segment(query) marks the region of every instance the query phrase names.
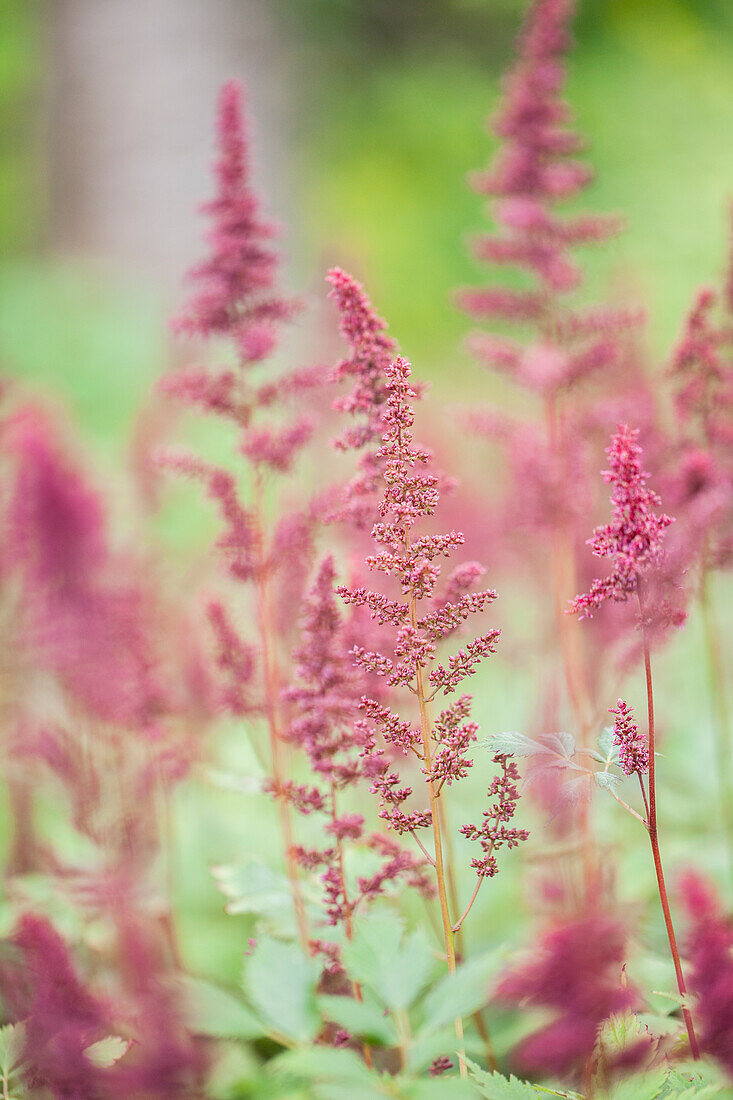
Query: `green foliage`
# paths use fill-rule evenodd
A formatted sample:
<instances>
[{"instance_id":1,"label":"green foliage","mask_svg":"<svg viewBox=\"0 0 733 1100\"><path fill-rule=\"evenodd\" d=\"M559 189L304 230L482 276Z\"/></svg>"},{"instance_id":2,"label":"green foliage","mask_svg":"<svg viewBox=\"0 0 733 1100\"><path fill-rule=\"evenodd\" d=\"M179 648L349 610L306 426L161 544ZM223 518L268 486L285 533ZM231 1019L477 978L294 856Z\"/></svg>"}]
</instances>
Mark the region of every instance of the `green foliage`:
<instances>
[{"instance_id":1,"label":"green foliage","mask_svg":"<svg viewBox=\"0 0 733 1100\"><path fill-rule=\"evenodd\" d=\"M429 946L422 929L405 935L402 921L392 912L376 912L358 923L353 940L343 946L343 957L348 973L363 986L371 990L383 1004L392 1009L401 1010L409 1007L427 982L433 967L433 960Z\"/></svg>"},{"instance_id":2,"label":"green foliage","mask_svg":"<svg viewBox=\"0 0 733 1100\"><path fill-rule=\"evenodd\" d=\"M242 1002L226 991L207 981L189 976L185 976L180 979L184 1003L187 1026L196 1034L206 1035L217 1038L250 1039L258 1037L266 1032L262 1024Z\"/></svg>"},{"instance_id":3,"label":"green foliage","mask_svg":"<svg viewBox=\"0 0 733 1100\"><path fill-rule=\"evenodd\" d=\"M19 1100L25 1094L18 1079L23 1063L23 1051L25 1039L25 1031L23 1023L6 1025L0 1028L0 1080L2 1084L2 1090L3 1100Z\"/></svg>"},{"instance_id":4,"label":"green foliage","mask_svg":"<svg viewBox=\"0 0 733 1100\"><path fill-rule=\"evenodd\" d=\"M479 1090L480 1094L488 1100L537 1100L539 1094L537 1089L532 1085L513 1076L507 1078L496 1072L486 1072L470 1060L468 1064L471 1075Z\"/></svg>"},{"instance_id":5,"label":"green foliage","mask_svg":"<svg viewBox=\"0 0 733 1100\"><path fill-rule=\"evenodd\" d=\"M398 1037L392 1018L377 1002L373 995L367 994L368 999L360 1001L350 996L319 996L318 1005L324 1018L347 1030L350 1034L364 1039L373 1045L389 1047L397 1045Z\"/></svg>"},{"instance_id":6,"label":"green foliage","mask_svg":"<svg viewBox=\"0 0 733 1100\"><path fill-rule=\"evenodd\" d=\"M489 999L490 985L496 974L499 963L500 952L494 952L472 959L461 965L455 973L446 975L431 988L424 999L422 1006L423 1021L420 1030L421 1035L430 1034L451 1023L458 1016L469 1016L484 1005Z\"/></svg>"},{"instance_id":7,"label":"green foliage","mask_svg":"<svg viewBox=\"0 0 733 1100\"><path fill-rule=\"evenodd\" d=\"M243 984L247 999L270 1032L297 1042L311 1042L320 1030L321 1022L314 991L319 971L318 961L306 957L297 945L283 942L267 936L260 936L250 956L245 959Z\"/></svg>"},{"instance_id":8,"label":"green foliage","mask_svg":"<svg viewBox=\"0 0 733 1100\"><path fill-rule=\"evenodd\" d=\"M84 1052L86 1058L97 1068L109 1068L122 1058L130 1047L129 1042L121 1037L112 1035L104 1038L87 1047Z\"/></svg>"}]
</instances>

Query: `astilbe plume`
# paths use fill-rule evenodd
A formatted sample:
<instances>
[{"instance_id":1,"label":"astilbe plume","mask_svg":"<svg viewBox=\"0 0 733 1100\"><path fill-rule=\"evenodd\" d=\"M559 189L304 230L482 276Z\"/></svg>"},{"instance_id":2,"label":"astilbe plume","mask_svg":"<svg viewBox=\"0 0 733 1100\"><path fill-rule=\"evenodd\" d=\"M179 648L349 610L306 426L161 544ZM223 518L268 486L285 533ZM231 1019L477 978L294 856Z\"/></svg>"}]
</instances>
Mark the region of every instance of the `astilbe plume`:
<instances>
[{"instance_id":1,"label":"astilbe plume","mask_svg":"<svg viewBox=\"0 0 733 1100\"><path fill-rule=\"evenodd\" d=\"M528 831L509 825L515 815L520 793L516 785L520 778L517 767L509 754L496 754L493 759L500 769L500 774L495 777L488 789L488 797L496 799L489 810L483 813L484 820L480 826L468 825L462 827L461 831L469 840L480 840L483 856L472 859L472 866L476 869L479 879L496 875L498 868L495 852L505 844L510 849L529 837Z\"/></svg>"},{"instance_id":2,"label":"astilbe plume","mask_svg":"<svg viewBox=\"0 0 733 1100\"><path fill-rule=\"evenodd\" d=\"M299 645L294 654L296 683L284 693L293 713L287 729L287 739L301 748L306 756L315 782L309 785L287 784L285 795L302 814L325 816L326 847L315 849L297 848L298 859L305 868L320 870L327 924L339 928L351 939L353 913L364 900L376 896L401 876L425 891L430 889L423 867L425 861L366 832L362 814L344 813L339 803L371 778L371 756L372 738L358 708L367 680L348 653L345 631L333 588L336 575L334 559L329 554L320 564L313 587L304 604ZM373 876L361 876L351 889L348 884L346 863L348 846L359 842L371 848L382 860L380 868ZM339 944L321 940L316 945L329 961L329 970L338 968Z\"/></svg>"},{"instance_id":3,"label":"astilbe plume","mask_svg":"<svg viewBox=\"0 0 733 1100\"><path fill-rule=\"evenodd\" d=\"M460 532L412 537L413 528L420 519L433 515L438 502L438 476L418 470L428 462L429 454L413 444L411 429L414 417L410 402L414 395L410 381L411 368L407 361L398 357L385 370L390 395L384 415L384 433L380 456L385 460L384 493L379 505L379 516L388 522L377 522L371 531L378 550L366 560L369 567L395 579L404 599L391 599L383 593L360 587L339 586L339 593L347 604L368 607L378 622L390 624L394 630L393 656L354 647L355 662L367 672L383 677L390 687L403 687L430 700L439 694L450 695L494 649L500 633L495 629L470 642L443 664L437 664L437 644L469 615L482 610L497 597L493 590L462 594L454 604L445 603L418 616L419 604L432 600L441 569L436 559L447 556L463 542ZM469 700L463 696L443 709L433 728L434 751L421 745L423 732L371 698L361 703L365 715L388 743L422 758L427 782L441 786L461 777L472 764L467 755L477 727L467 721ZM431 825L430 811L416 810L405 813L402 808L412 792L410 788L398 788L399 777L387 767L374 778L374 787L382 799L381 814L397 832L409 832ZM375 759L384 754L374 743L372 754Z\"/></svg>"},{"instance_id":4,"label":"astilbe plume","mask_svg":"<svg viewBox=\"0 0 733 1100\"><path fill-rule=\"evenodd\" d=\"M602 471L603 480L612 486L612 521L597 528L589 542L594 554L612 560L612 572L606 577L594 579L589 591L574 598L571 609L582 617L589 617L608 600L624 602L633 594L640 594L641 581L659 564L663 551L663 535L673 518L663 513L657 514L653 509L662 503L660 497L646 485L647 474L641 464L643 452L637 441L639 431L620 424L607 451L610 469Z\"/></svg>"},{"instance_id":5,"label":"astilbe plume","mask_svg":"<svg viewBox=\"0 0 733 1100\"><path fill-rule=\"evenodd\" d=\"M221 89L217 121L219 156L215 166L217 195L201 208L212 224L206 237L211 251L207 259L191 270L190 277L198 286L174 324L176 331L206 338L214 336L234 341L242 361L251 362L264 358L274 347L277 337L272 323L291 316L294 305L276 294L275 285L278 258L270 243L276 232L275 225L261 218L258 200L248 185L248 151L242 116L241 90L236 81L230 81ZM201 380L200 395L208 403L212 391L206 384L207 380L226 391L234 388L234 378L229 372L212 378L202 372L195 376ZM190 396L195 399L194 387L190 386Z\"/></svg>"},{"instance_id":6,"label":"astilbe plume","mask_svg":"<svg viewBox=\"0 0 733 1100\"><path fill-rule=\"evenodd\" d=\"M577 289L583 274L571 251L578 246L602 243L620 231L621 223L617 216L582 215L566 217L559 215L555 205L579 194L593 178L590 168L575 158L584 141L569 128L570 108L561 96L565 78L564 55L572 44L568 28L573 12L574 0L534 0L517 43L518 59L505 80L503 99L492 125L502 144L492 167L473 176L475 190L494 197L493 214L499 230L475 241L475 256L496 265L509 265L531 274L536 283L529 289L495 287L482 290L463 290L458 302L471 316L534 324L537 329L537 340L525 347L509 339L482 333L472 337L471 346L480 360L497 370L509 372L523 386L550 397L611 364L617 353L615 334L639 320L635 312L599 309L578 312L560 305L561 296Z\"/></svg>"},{"instance_id":7,"label":"astilbe plume","mask_svg":"<svg viewBox=\"0 0 733 1100\"><path fill-rule=\"evenodd\" d=\"M640 776L649 771L649 751L648 740L640 731L634 720L633 709L623 700L619 698L616 708L610 708L610 712L615 716L613 735L613 743L619 747L619 764L623 772L628 776L635 774Z\"/></svg>"},{"instance_id":8,"label":"astilbe plume","mask_svg":"<svg viewBox=\"0 0 733 1100\"><path fill-rule=\"evenodd\" d=\"M361 529L371 523L380 483L381 466L376 453L381 441L381 421L383 408L388 396L385 380L386 368L397 352L396 342L386 333L387 323L377 314L363 288L352 276L338 267L328 272L327 280L331 288L329 296L335 303L340 316L340 332L349 346L349 355L338 362L332 374L332 381L352 380L352 391L333 402L334 408L353 417L355 422L347 427L332 443L340 451L355 450L361 452L358 473L341 492L341 498L334 512L334 518L346 520Z\"/></svg>"},{"instance_id":9,"label":"astilbe plume","mask_svg":"<svg viewBox=\"0 0 733 1100\"><path fill-rule=\"evenodd\" d=\"M561 209L567 200L578 198L592 180L592 169L579 157L586 143L572 128L572 112L563 95L566 78L565 56L572 46L570 26L575 6L573 0L532 0L518 38L516 61L505 78L498 110L492 122L500 146L490 167L471 178L476 191L490 198L494 229L475 240L473 254L498 272L494 285L481 289L465 289L458 293L458 305L471 317L500 329L483 329L470 335L467 344L481 365L511 378L541 409L541 420L514 421L490 408L471 415L472 425L498 443L509 459L497 544L514 569L518 554L527 562L544 594L550 586L554 631L567 701L580 743L588 745L597 708L591 663L580 641L579 628L562 613L577 589L585 518L595 501L590 474L592 452L583 430L583 417L598 398L589 396L621 362L624 336L643 320L640 310L623 307L579 305L575 297L585 276L577 252L581 247L605 243L622 229L622 220L615 215L568 214ZM592 844L588 815L580 805L575 815L586 853ZM506 325L522 326L524 338L508 336ZM502 271L516 268L517 275L503 282ZM589 877L592 860L584 861Z\"/></svg>"},{"instance_id":10,"label":"astilbe plume","mask_svg":"<svg viewBox=\"0 0 733 1100\"><path fill-rule=\"evenodd\" d=\"M699 560L704 568L727 567L733 559L733 445L733 302L710 287L702 287L685 322L683 333L672 355L668 373L673 386L674 405L678 428L673 450L669 491L686 529L685 544L682 548L691 562ZM733 273L733 241L728 269Z\"/></svg>"},{"instance_id":11,"label":"astilbe plume","mask_svg":"<svg viewBox=\"0 0 733 1100\"><path fill-rule=\"evenodd\" d=\"M107 545L104 512L100 496L88 484L84 472L69 460L48 417L27 406L6 419L2 431L3 447L11 462L12 486L6 518L5 563L22 587L21 615L23 639L41 665L55 672L85 709L103 721L144 730L152 728L165 704L164 693L155 678L140 589L135 586L123 562L114 559Z\"/></svg>"},{"instance_id":12,"label":"astilbe plume","mask_svg":"<svg viewBox=\"0 0 733 1100\"><path fill-rule=\"evenodd\" d=\"M671 625L679 625L681 612L669 603L667 594L670 578L660 566L664 533L673 520L665 514L657 514L652 510L661 503L659 496L646 486L646 474L641 466L642 448L636 443L638 432L620 424L607 452L611 469L603 472L604 480L612 485L612 522L597 529L589 541L596 555L611 558L613 569L608 577L594 579L588 592L576 597L570 610L580 612L581 617L588 617L606 601L626 602L632 595L636 595L640 616L639 623L646 684L648 725L646 745L635 724L629 707L621 700L616 710L615 738L621 745L625 772L637 773L647 815L646 819L640 818L649 836L662 911L679 992L682 997L686 997L686 985L671 914L659 845L655 750L656 738L650 641ZM691 1012L685 1004L682 1011L693 1059L700 1056ZM642 776L645 770L648 774L646 787Z\"/></svg>"},{"instance_id":13,"label":"astilbe plume","mask_svg":"<svg viewBox=\"0 0 733 1100\"><path fill-rule=\"evenodd\" d=\"M638 998L633 987L623 982L626 936L624 926L614 917L592 912L581 919L551 926L542 936L538 947L530 953L525 964L510 969L498 982L494 997L502 1004L518 1006L530 1005L550 1009L555 1016L552 1020L522 1041L514 1052L514 1061L521 1072L563 1076L572 1073L581 1078L593 1056L600 1027L611 1015L634 1007Z\"/></svg>"},{"instance_id":14,"label":"astilbe plume","mask_svg":"<svg viewBox=\"0 0 733 1100\"><path fill-rule=\"evenodd\" d=\"M159 982L158 970L148 950L132 950L129 942L121 942L123 961L136 971L136 988L117 999L99 996L81 978L65 941L46 918L28 912L20 918L12 940L13 960L2 963L2 972L6 1006L23 1025L24 1042L22 1052L25 1079L32 1089L44 1088L57 1100L123 1100L135 1095L165 1100L181 1100L194 1094L204 1062L177 1019L178 1011L171 989ZM89 1049L93 1044L121 1031L129 1035L128 1048L115 1065L98 1065Z\"/></svg>"},{"instance_id":15,"label":"astilbe plume","mask_svg":"<svg viewBox=\"0 0 733 1100\"><path fill-rule=\"evenodd\" d=\"M687 955L689 962L689 983L691 991L695 996L695 1020L701 1051L717 1059L733 1078L733 924L725 912L715 890L700 875L688 871L680 881L680 891L688 916Z\"/></svg>"},{"instance_id":16,"label":"astilbe plume","mask_svg":"<svg viewBox=\"0 0 733 1100\"><path fill-rule=\"evenodd\" d=\"M220 512L224 527L217 541L227 572L235 582L252 584L257 612L257 652L241 638L223 601L215 600L209 611L217 646L216 662L224 676L219 699L236 714L265 712L269 730L272 774L269 789L279 801L285 855L295 900L300 940L307 945L305 915L292 852L292 829L286 793L281 696L282 677L276 631L281 624L286 637L293 624L290 611L302 588L311 554L315 509L309 506L269 519L268 496L278 475L288 474L312 435L312 419L301 412L308 393L323 377L318 368L276 372L269 362L265 379L259 374L277 344L278 326L292 315L297 305L276 294L277 256L269 244L274 228L259 217L259 204L250 187L240 87L231 81L220 92L217 126L220 155L216 165L217 194L203 209L210 222L208 259L190 273L197 289L173 327L189 335L226 341L236 354L235 367L223 370L200 366L176 371L162 379L161 388L172 397L228 420L238 435L236 449L253 489L251 503L242 502L239 477L190 453L162 452L159 461L180 474L198 479ZM294 403L299 411L293 416L287 407Z\"/></svg>"},{"instance_id":17,"label":"astilbe plume","mask_svg":"<svg viewBox=\"0 0 733 1100\"><path fill-rule=\"evenodd\" d=\"M440 478L428 469L430 454L413 442L415 388L411 385L411 365L399 356L386 366L385 377L389 395L382 417L382 444L376 455L383 463L383 495L378 504L378 519L371 531L376 550L366 558L367 566L391 579L393 596L364 586L340 586L338 590L346 604L367 608L378 622L392 629L391 653L354 646L353 657L365 673L382 677L389 687L405 689L417 698L419 726L404 718L392 705L365 696L360 704L373 737L365 750L373 777L371 790L380 797L380 815L397 834L411 833L434 868L449 971L456 970L454 936L472 905L484 876L480 874L474 895L456 925L451 917L447 894L443 829L437 801L444 788L464 777L474 762L469 755L478 728L470 719L470 697L464 695L446 703L434 723L429 708L436 696L450 697L494 650L500 633L494 629L472 639L443 663L438 663L438 645L456 632L471 615L481 612L497 598L494 590L466 591L477 575L474 562L456 586L454 572L450 585L454 601L437 596L441 558L447 558L464 542L462 533L453 530L445 534L421 534L415 529L433 515L438 505ZM418 757L427 787L429 808L409 808L413 787L403 782L398 768L377 739L393 752ZM466 1076L462 1020L455 1020L461 1076ZM433 855L428 852L418 833L432 827Z\"/></svg>"}]
</instances>

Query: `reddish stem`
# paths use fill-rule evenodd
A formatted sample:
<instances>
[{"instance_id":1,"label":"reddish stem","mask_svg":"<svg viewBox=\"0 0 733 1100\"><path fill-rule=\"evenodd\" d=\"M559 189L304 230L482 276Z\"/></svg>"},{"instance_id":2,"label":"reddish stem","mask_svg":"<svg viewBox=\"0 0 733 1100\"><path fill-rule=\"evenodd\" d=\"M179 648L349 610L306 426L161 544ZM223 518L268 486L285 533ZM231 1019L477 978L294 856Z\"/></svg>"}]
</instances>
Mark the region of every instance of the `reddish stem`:
<instances>
[{"instance_id":1,"label":"reddish stem","mask_svg":"<svg viewBox=\"0 0 733 1100\"><path fill-rule=\"evenodd\" d=\"M650 655L648 643L644 636L644 654L648 715L649 763L649 795L648 828L662 909L679 992L682 997L686 997L687 989L682 968L673 925L659 847L656 798L655 737L654 706ZM698 1044L691 1015L687 1007L682 1007L683 1015L689 1039L692 1056L696 1061L700 1057Z\"/></svg>"}]
</instances>

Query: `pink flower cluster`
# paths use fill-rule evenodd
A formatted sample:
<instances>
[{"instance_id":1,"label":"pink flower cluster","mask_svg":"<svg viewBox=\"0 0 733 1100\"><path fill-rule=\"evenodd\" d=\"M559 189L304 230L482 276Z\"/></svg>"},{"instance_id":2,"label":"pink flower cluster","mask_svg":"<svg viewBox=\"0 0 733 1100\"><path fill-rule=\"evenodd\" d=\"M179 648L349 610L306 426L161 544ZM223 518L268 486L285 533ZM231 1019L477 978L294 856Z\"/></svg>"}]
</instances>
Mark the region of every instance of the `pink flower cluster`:
<instances>
[{"instance_id":1,"label":"pink flower cluster","mask_svg":"<svg viewBox=\"0 0 733 1100\"><path fill-rule=\"evenodd\" d=\"M688 912L690 924L687 942L687 956L690 964L689 985L695 996L695 1023L701 1051L718 1060L729 1074L733 1073L733 925L714 889L699 874L687 872L680 883L682 897Z\"/></svg>"},{"instance_id":2,"label":"pink flower cluster","mask_svg":"<svg viewBox=\"0 0 733 1100\"><path fill-rule=\"evenodd\" d=\"M274 226L260 217L258 200L248 186L247 144L242 120L242 93L237 81L230 81L221 89L217 121L220 154L215 169L218 187L216 196L202 207L212 226L206 238L211 250L208 258L191 271L190 277L199 287L174 324L177 331L206 338L223 337L233 341L242 362L256 362L266 357L275 345L274 323L290 316L295 306L274 294L277 257L269 243L275 232ZM227 373L214 381L216 385L232 388ZM201 393L203 405L210 400ZM196 397L189 385L189 397Z\"/></svg>"},{"instance_id":3,"label":"pink flower cluster","mask_svg":"<svg viewBox=\"0 0 733 1100\"><path fill-rule=\"evenodd\" d=\"M493 590L474 593L457 592L453 602L435 599L440 570L438 561L463 543L463 535L454 531L441 535L412 535L419 520L433 515L439 500L439 477L425 468L431 456L413 443L414 412L411 403L417 395L411 383L411 366L400 356L386 366L385 379L389 394L382 416L382 444L377 453L383 464L383 495L377 506L380 518L371 531L378 550L367 558L368 567L392 578L405 600L394 600L364 587L341 586L339 593L347 604L368 607L374 617L394 628L392 655L355 646L354 659L367 672L384 678L391 687L401 686L414 693L426 689L428 701L440 693L450 695L487 655L494 652L500 631L491 631L467 643L465 647L449 657L446 665L437 663L437 644L454 632L468 616L481 611L497 597ZM428 781L443 786L463 777L472 762L466 754L477 730L469 718L470 698L465 696L441 713L431 732L436 751L426 772ZM380 771L376 764L385 754L373 745L374 772L373 789L381 798L380 814L397 832L412 832L431 824L430 811L402 809L413 792L409 785L401 785L399 773L385 761ZM421 730L402 720L390 707L366 698L362 705L367 718L387 743L424 760ZM422 616L417 609L423 600L430 604ZM469 582L477 573L469 569Z\"/></svg>"},{"instance_id":4,"label":"pink flower cluster","mask_svg":"<svg viewBox=\"0 0 733 1100\"><path fill-rule=\"evenodd\" d=\"M334 591L335 563L330 555L321 562L313 588L304 604L299 645L295 653L295 684L284 693L293 713L285 737L305 752L316 786L289 785L284 794L302 814L320 813L326 816L327 847L317 850L297 849L300 864L310 869L320 868L328 923L333 926L342 925L350 936L352 914L360 903L381 893L388 885L401 877L422 890L429 888L419 859L395 846L384 846L378 836L365 835L363 815L343 812L337 807L340 797L373 778L374 738L366 723L360 719L360 700L367 681L349 654L344 623L339 614ZM383 859L381 868L371 876L358 877L355 890L348 891L345 868L345 841L360 842ZM338 945L319 941L318 949L330 959L330 969L338 968Z\"/></svg>"},{"instance_id":5,"label":"pink flower cluster","mask_svg":"<svg viewBox=\"0 0 733 1100\"><path fill-rule=\"evenodd\" d=\"M662 553L662 541L665 530L673 522L673 518L663 513L657 515L652 509L661 503L659 496L645 485L647 476L641 466L642 448L637 444L638 431L620 425L607 451L610 469L602 472L603 479L612 486L612 521L597 528L589 542L596 556L610 558L614 569L609 576L594 580L588 592L575 598L570 611L580 612L580 618L589 617L607 600L623 602L639 591L641 579L659 563Z\"/></svg>"},{"instance_id":6,"label":"pink flower cluster","mask_svg":"<svg viewBox=\"0 0 733 1100\"><path fill-rule=\"evenodd\" d=\"M613 743L619 747L619 763L624 773L628 776L635 774L642 775L649 770L649 747L647 738L643 735L634 721L633 709L623 700L619 698L616 708L610 708L610 713L615 715L613 735Z\"/></svg>"},{"instance_id":7,"label":"pink flower cluster","mask_svg":"<svg viewBox=\"0 0 733 1100\"><path fill-rule=\"evenodd\" d=\"M571 253L574 247L602 243L619 232L623 224L617 216L559 216L555 204L579 194L593 178L590 169L576 158L584 143L569 127L570 109L561 96L565 78L564 56L571 43L568 26L574 7L572 0L534 0L517 44L518 61L506 80L502 102L493 123L501 144L494 166L473 176L475 190L494 197L493 213L499 231L478 238L474 248L477 258L499 266L511 265L533 275L537 284L530 289L494 287L460 292L459 302L472 316L536 324L539 337L527 347L507 338L483 333L473 336L470 347L484 364L513 375L519 383L542 394L554 394L611 365L617 357L616 334L639 318L624 311L603 310L591 316L558 307L558 296L574 291L582 280L582 271Z\"/></svg>"},{"instance_id":8,"label":"pink flower cluster","mask_svg":"<svg viewBox=\"0 0 733 1100\"><path fill-rule=\"evenodd\" d=\"M480 878L495 876L498 870L497 860L494 853L504 845L511 849L527 839L529 834L526 830L517 828L509 824L514 817L520 795L516 784L520 777L516 765L509 754L496 754L493 761L500 767L500 774L495 777L488 789L488 797L496 799L488 811L484 811L482 824L478 827L471 824L461 827L461 831L469 840L479 840L484 856L472 859L472 864Z\"/></svg>"},{"instance_id":9,"label":"pink flower cluster","mask_svg":"<svg viewBox=\"0 0 733 1100\"><path fill-rule=\"evenodd\" d=\"M622 982L626 950L626 936L623 926L613 917L594 912L577 920L551 927L543 936L538 947L528 957L526 964L510 969L498 983L495 996L500 1003L546 1008L554 1012L554 1019L521 1042L514 1055L518 1068L522 1071L555 1076L573 1072L580 1075L593 1055L600 1025L613 1014L635 1006L639 998L632 986Z\"/></svg>"}]
</instances>

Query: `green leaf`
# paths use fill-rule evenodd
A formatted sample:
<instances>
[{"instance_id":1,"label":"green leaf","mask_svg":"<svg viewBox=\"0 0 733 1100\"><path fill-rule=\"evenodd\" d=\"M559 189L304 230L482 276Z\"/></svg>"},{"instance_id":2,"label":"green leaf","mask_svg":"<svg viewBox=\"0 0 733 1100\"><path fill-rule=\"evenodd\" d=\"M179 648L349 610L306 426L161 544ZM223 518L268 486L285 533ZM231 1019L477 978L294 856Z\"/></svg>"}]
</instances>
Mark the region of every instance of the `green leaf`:
<instances>
[{"instance_id":1,"label":"green leaf","mask_svg":"<svg viewBox=\"0 0 733 1100\"><path fill-rule=\"evenodd\" d=\"M3 1076L7 1079L22 1065L25 1040L25 1025L21 1022L0 1027L0 1070Z\"/></svg>"},{"instance_id":2,"label":"green leaf","mask_svg":"<svg viewBox=\"0 0 733 1100\"><path fill-rule=\"evenodd\" d=\"M596 771L594 774L595 781L600 788L610 792L615 793L620 785L621 781L620 777L615 773L604 771Z\"/></svg>"},{"instance_id":3,"label":"green leaf","mask_svg":"<svg viewBox=\"0 0 733 1100\"><path fill-rule=\"evenodd\" d=\"M538 1100L538 1093L531 1084L522 1081L513 1076L508 1079L497 1072L486 1072L467 1058L467 1064L472 1078L477 1085L481 1094L489 1100Z\"/></svg>"},{"instance_id":4,"label":"green leaf","mask_svg":"<svg viewBox=\"0 0 733 1100\"><path fill-rule=\"evenodd\" d=\"M239 866L218 866L212 870L219 889L229 900L226 910L231 915L249 913L270 915L273 911L290 909L292 905L292 897L287 879L284 875L273 870L263 863L251 861Z\"/></svg>"},{"instance_id":5,"label":"green leaf","mask_svg":"<svg viewBox=\"0 0 733 1100\"><path fill-rule=\"evenodd\" d=\"M183 993L184 1016L187 1026L194 1034L205 1035L217 1038L250 1039L262 1036L266 1030L246 1005L223 989L202 979L186 976L180 978L180 987Z\"/></svg>"},{"instance_id":6,"label":"green leaf","mask_svg":"<svg viewBox=\"0 0 733 1100\"><path fill-rule=\"evenodd\" d=\"M609 1095L609 1100L650 1100L657 1100L664 1095L666 1085L668 1078L668 1069L661 1069L641 1076L637 1075L625 1080L615 1087Z\"/></svg>"},{"instance_id":7,"label":"green leaf","mask_svg":"<svg viewBox=\"0 0 733 1100\"><path fill-rule=\"evenodd\" d=\"M454 1077L442 1076L438 1078L419 1080L400 1090L398 1095L406 1100L469 1100L476 1097L476 1091L473 1085L467 1081Z\"/></svg>"},{"instance_id":8,"label":"green leaf","mask_svg":"<svg viewBox=\"0 0 733 1100\"><path fill-rule=\"evenodd\" d=\"M614 744L614 733L612 728L606 727L598 739L598 743L599 751L602 757L602 763L617 764L619 759L620 745Z\"/></svg>"},{"instance_id":9,"label":"green leaf","mask_svg":"<svg viewBox=\"0 0 733 1100\"><path fill-rule=\"evenodd\" d=\"M263 935L258 940L252 954L245 959L243 979L248 1001L273 1031L299 1042L306 1042L315 1038L321 1026L314 993L318 977L318 965L314 959L306 957L297 945L283 942Z\"/></svg>"},{"instance_id":10,"label":"green leaf","mask_svg":"<svg viewBox=\"0 0 733 1100\"><path fill-rule=\"evenodd\" d=\"M278 1075L283 1074L308 1082L328 1082L351 1086L370 1086L374 1078L361 1059L352 1050L335 1048L324 1046L313 1046L285 1052L274 1059L268 1064L268 1071ZM375 1091L374 1095L382 1094Z\"/></svg>"},{"instance_id":11,"label":"green leaf","mask_svg":"<svg viewBox=\"0 0 733 1100\"><path fill-rule=\"evenodd\" d=\"M524 757L540 754L559 756L565 760L570 760L576 752L575 741L571 734L564 732L560 732L543 735L541 739L534 739L514 731L509 731L490 735L480 742L481 747L485 747L494 753L504 753Z\"/></svg>"},{"instance_id":12,"label":"green leaf","mask_svg":"<svg viewBox=\"0 0 733 1100\"><path fill-rule=\"evenodd\" d=\"M398 1039L392 1018L384 1013L383 1009L368 1000L360 1001L348 996L325 996L318 997L318 1006L326 1018L346 1030L351 1034L367 1040L371 1044L388 1047L397 1045Z\"/></svg>"},{"instance_id":13,"label":"green leaf","mask_svg":"<svg viewBox=\"0 0 733 1100\"><path fill-rule=\"evenodd\" d=\"M121 1037L112 1035L92 1044L84 1050L85 1057L97 1068L109 1068L121 1059L129 1048L130 1042Z\"/></svg>"},{"instance_id":14,"label":"green leaf","mask_svg":"<svg viewBox=\"0 0 733 1100\"><path fill-rule=\"evenodd\" d=\"M349 975L363 986L372 989L383 1003L396 1010L405 1009L413 1003L428 979L433 966L433 957L422 930L403 937L403 927L399 919L390 912L373 913L358 924L353 939L343 946L344 965Z\"/></svg>"},{"instance_id":15,"label":"green leaf","mask_svg":"<svg viewBox=\"0 0 733 1100\"><path fill-rule=\"evenodd\" d=\"M462 964L455 973L444 976L430 991L425 998L423 1006L424 1019L420 1034L429 1034L450 1023L458 1016L468 1016L484 1005L488 999L490 982L495 974L501 952L496 951Z\"/></svg>"}]
</instances>

